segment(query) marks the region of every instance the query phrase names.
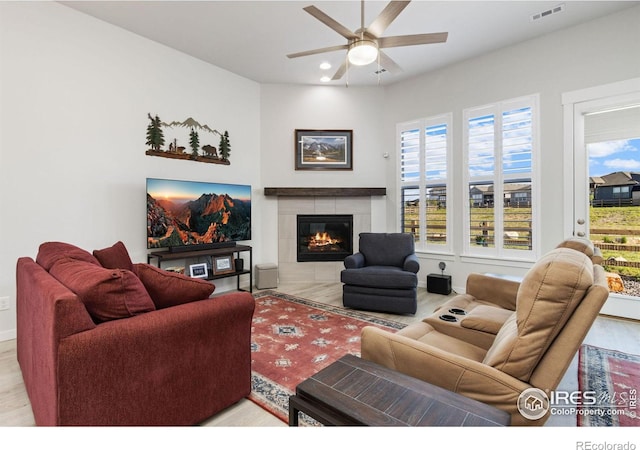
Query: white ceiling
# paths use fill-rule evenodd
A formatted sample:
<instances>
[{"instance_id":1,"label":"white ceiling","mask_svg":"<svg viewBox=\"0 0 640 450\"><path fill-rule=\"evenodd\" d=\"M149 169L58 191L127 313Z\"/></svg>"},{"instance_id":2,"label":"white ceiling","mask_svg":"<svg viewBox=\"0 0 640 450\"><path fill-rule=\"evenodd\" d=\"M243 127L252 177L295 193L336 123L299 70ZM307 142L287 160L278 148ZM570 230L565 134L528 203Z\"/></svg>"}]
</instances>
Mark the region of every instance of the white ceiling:
<instances>
[{"instance_id":1,"label":"white ceiling","mask_svg":"<svg viewBox=\"0 0 640 450\"><path fill-rule=\"evenodd\" d=\"M352 31L360 27L360 1L325 1L321 0L291 1L82 1L60 2L70 7L260 83L319 84L322 74L332 76L345 59L346 51L341 51L292 59L287 58L286 54L345 44L346 39L303 10L307 5L314 5ZM349 85L391 84L444 66L548 33L572 26L640 4L636 1L447 1L413 0L386 30L382 36L443 32L449 32L447 43L385 49L386 53L403 69L403 73L375 75L377 64L351 68L348 73ZM369 25L386 5L387 1L365 1L365 26ZM532 15L552 8L564 3L564 11L536 21L531 20ZM325 72L319 68L320 63L327 61L333 66ZM346 76L339 80L327 84L342 85L348 80Z\"/></svg>"}]
</instances>

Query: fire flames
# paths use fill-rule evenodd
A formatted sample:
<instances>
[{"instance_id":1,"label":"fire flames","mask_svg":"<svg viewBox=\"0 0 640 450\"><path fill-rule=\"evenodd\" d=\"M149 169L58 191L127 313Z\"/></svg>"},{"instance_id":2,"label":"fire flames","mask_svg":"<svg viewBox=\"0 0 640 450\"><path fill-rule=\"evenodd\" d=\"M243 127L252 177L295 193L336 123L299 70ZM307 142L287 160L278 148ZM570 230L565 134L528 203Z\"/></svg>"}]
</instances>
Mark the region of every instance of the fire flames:
<instances>
[{"instance_id":1,"label":"fire flames","mask_svg":"<svg viewBox=\"0 0 640 450\"><path fill-rule=\"evenodd\" d=\"M337 244L340 240L332 238L326 231L321 233L319 232L309 238L308 249L311 250L314 248L319 248Z\"/></svg>"}]
</instances>

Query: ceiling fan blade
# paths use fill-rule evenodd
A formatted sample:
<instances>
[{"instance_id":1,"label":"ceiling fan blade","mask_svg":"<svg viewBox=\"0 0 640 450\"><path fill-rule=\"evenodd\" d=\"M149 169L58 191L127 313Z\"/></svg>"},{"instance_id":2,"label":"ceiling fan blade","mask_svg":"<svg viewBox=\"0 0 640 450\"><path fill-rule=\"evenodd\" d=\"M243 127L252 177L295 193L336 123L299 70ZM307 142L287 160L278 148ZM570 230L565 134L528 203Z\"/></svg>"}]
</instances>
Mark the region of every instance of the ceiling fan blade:
<instances>
[{"instance_id":1,"label":"ceiling fan blade","mask_svg":"<svg viewBox=\"0 0 640 450\"><path fill-rule=\"evenodd\" d=\"M290 54L287 55L288 58L294 58L313 55L316 54L331 52L340 50L344 50L349 48L348 43L343 45L335 46L311 50Z\"/></svg>"},{"instance_id":2,"label":"ceiling fan blade","mask_svg":"<svg viewBox=\"0 0 640 450\"><path fill-rule=\"evenodd\" d=\"M369 33L377 37L381 36L386 29L405 8L410 2L410 0L406 1L390 1L379 15L366 30Z\"/></svg>"},{"instance_id":3,"label":"ceiling fan blade","mask_svg":"<svg viewBox=\"0 0 640 450\"><path fill-rule=\"evenodd\" d=\"M388 56L384 52L380 51L379 54L380 62L380 66L390 73L393 74L403 72L403 69Z\"/></svg>"},{"instance_id":4,"label":"ceiling fan blade","mask_svg":"<svg viewBox=\"0 0 640 450\"><path fill-rule=\"evenodd\" d=\"M344 75L346 71L347 67L347 63L346 61L342 63L342 64L338 69L332 78L332 81L340 80Z\"/></svg>"},{"instance_id":5,"label":"ceiling fan blade","mask_svg":"<svg viewBox=\"0 0 640 450\"><path fill-rule=\"evenodd\" d=\"M359 37L347 28L314 6L312 5L304 8L303 9L310 14L332 29L337 32L344 37L348 39L354 39Z\"/></svg>"},{"instance_id":6,"label":"ceiling fan blade","mask_svg":"<svg viewBox=\"0 0 640 450\"><path fill-rule=\"evenodd\" d=\"M439 43L446 42L448 35L447 31L440 33L434 33L400 36L382 37L377 40L379 48L386 48L417 45Z\"/></svg>"}]
</instances>

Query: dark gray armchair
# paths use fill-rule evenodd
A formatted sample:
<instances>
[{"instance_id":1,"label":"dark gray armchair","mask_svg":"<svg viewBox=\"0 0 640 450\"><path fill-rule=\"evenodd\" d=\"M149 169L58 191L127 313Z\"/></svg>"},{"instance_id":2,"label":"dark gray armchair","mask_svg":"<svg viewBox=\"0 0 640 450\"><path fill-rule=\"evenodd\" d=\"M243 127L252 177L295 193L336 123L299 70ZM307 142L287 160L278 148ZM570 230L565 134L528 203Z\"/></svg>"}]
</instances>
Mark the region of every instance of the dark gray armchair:
<instances>
[{"instance_id":1,"label":"dark gray armchair","mask_svg":"<svg viewBox=\"0 0 640 450\"><path fill-rule=\"evenodd\" d=\"M359 238L359 252L347 257L344 262L345 268L341 273L341 280L343 284L343 305L350 308L404 314L415 314L417 307L417 273L420 267L418 259L415 253L414 238L412 234L406 233L360 233Z\"/></svg>"}]
</instances>

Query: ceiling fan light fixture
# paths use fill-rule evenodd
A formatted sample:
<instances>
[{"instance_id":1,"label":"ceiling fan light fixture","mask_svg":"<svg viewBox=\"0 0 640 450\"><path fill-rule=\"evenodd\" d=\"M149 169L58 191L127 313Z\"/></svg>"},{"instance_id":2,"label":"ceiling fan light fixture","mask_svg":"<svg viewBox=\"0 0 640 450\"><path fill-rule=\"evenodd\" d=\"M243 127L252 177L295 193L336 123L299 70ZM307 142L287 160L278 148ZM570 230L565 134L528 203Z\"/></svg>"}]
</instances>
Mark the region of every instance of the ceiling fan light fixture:
<instances>
[{"instance_id":1,"label":"ceiling fan light fixture","mask_svg":"<svg viewBox=\"0 0 640 450\"><path fill-rule=\"evenodd\" d=\"M378 57L378 48L375 42L368 40L359 40L350 45L348 52L348 57L349 63L359 66L364 66L373 63Z\"/></svg>"}]
</instances>

